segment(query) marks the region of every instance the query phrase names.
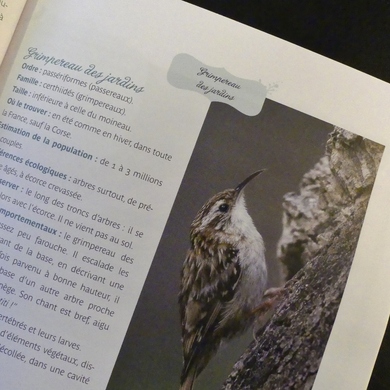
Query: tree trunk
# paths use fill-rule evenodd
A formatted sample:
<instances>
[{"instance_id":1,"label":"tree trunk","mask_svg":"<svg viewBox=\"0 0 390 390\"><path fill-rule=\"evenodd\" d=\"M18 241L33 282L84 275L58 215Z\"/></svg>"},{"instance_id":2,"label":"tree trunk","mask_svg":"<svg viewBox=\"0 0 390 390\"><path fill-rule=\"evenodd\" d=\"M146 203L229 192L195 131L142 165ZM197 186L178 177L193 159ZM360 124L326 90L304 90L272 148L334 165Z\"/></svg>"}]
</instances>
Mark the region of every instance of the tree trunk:
<instances>
[{"instance_id":1,"label":"tree trunk","mask_svg":"<svg viewBox=\"0 0 390 390\"><path fill-rule=\"evenodd\" d=\"M339 306L347 280L373 184L383 150L383 146L336 127L331 134L326 146L326 154L311 171L304 175L299 194L287 193L284 199L283 233L279 243L278 256L283 266L286 284L282 300L268 324L257 333L257 340L253 342L235 365L232 372L222 388L226 390L261 389L310 389L314 382Z\"/></svg>"}]
</instances>

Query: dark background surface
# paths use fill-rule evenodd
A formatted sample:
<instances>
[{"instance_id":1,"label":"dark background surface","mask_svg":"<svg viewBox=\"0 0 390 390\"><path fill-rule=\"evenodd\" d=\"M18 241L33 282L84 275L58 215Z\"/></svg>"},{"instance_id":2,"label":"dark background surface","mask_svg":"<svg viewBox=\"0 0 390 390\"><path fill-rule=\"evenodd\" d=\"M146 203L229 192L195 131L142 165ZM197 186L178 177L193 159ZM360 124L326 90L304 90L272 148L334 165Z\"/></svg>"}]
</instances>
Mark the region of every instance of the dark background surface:
<instances>
[{"instance_id":1,"label":"dark background surface","mask_svg":"<svg viewBox=\"0 0 390 390\"><path fill-rule=\"evenodd\" d=\"M210 1L189 1L189 2L256 28L338 61L386 81L390 83L390 1L314 1L304 2L280 0L256 1ZM172 266L160 260L156 256L122 350L108 389L170 389L164 379L168 371L177 372L178 367L177 358L180 354L180 345L177 341L178 324L173 318L173 312L177 310L176 302L171 297L177 294L178 281L170 281L164 293L160 288L164 284L165 270ZM205 154L193 164L205 163L202 169L219 178L213 184L216 188L208 188L200 170L196 168L192 174L198 173L198 187L205 195L195 194L190 206L186 206L182 196L177 198L181 205L170 219L174 218L176 227L171 232L168 224L165 234L171 238L159 247L160 259L172 257L172 243L179 240L180 233L187 235L189 223L200 205L215 191L234 185L249 173L246 169L238 170L230 177L226 177L216 169L219 163L226 163L228 159L215 162L211 146L207 152L212 160L205 160ZM388 372L390 367L389 346L389 332L388 330L370 384L369 390L381 390L390 389ZM206 119L203 133L211 131L214 124L226 117L227 113L215 104L214 114ZM261 191L263 185L270 185L266 176L256 179L256 185L249 187L247 195L249 209L251 194ZM264 231L264 219L260 218L257 224L266 241L271 242L277 235L277 231ZM263 165L258 167L252 159L253 166L248 167L250 171L264 167L282 169L265 159L257 161ZM153 385L148 385L143 377L149 373L145 368L150 364L155 367ZM186 242L175 254L179 258L173 271L177 272L183 259ZM216 360L216 365L223 365L224 352ZM163 352L170 349L175 357L171 359ZM283 109L271 104L265 111ZM158 310L152 309L158 296ZM318 147L323 146L323 139L318 139ZM218 388L209 384L203 388ZM214 376L219 373L211 371L209 375ZM243 166L241 161L237 161L237 165ZM184 187L191 184L183 182ZM278 174L271 170L271 175ZM304 120L300 118L292 122ZM267 188L267 194L272 189ZM185 213L185 218L180 217Z\"/></svg>"},{"instance_id":2,"label":"dark background surface","mask_svg":"<svg viewBox=\"0 0 390 390\"><path fill-rule=\"evenodd\" d=\"M386 81L390 83L390 0L355 1L341 0L311 0L307 1L293 0L191 0L187 2L220 14L303 47Z\"/></svg>"}]
</instances>

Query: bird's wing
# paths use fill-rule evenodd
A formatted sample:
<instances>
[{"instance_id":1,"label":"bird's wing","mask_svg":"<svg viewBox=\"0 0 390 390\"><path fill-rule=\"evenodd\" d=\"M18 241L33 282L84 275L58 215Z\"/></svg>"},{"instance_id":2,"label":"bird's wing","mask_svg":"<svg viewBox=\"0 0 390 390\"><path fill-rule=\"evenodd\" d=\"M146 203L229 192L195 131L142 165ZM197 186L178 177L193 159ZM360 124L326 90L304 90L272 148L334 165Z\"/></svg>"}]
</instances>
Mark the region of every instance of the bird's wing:
<instances>
[{"instance_id":1,"label":"bird's wing","mask_svg":"<svg viewBox=\"0 0 390 390\"><path fill-rule=\"evenodd\" d=\"M225 336L222 329L218 329L220 323L224 318L226 304L232 300L241 275L241 269L237 250L228 245L226 245L208 253L207 257L205 253L197 253L190 251L184 263L182 274L182 286L179 299L182 323L182 336L184 360L183 378L192 370L200 372L218 347L222 338Z\"/></svg>"}]
</instances>

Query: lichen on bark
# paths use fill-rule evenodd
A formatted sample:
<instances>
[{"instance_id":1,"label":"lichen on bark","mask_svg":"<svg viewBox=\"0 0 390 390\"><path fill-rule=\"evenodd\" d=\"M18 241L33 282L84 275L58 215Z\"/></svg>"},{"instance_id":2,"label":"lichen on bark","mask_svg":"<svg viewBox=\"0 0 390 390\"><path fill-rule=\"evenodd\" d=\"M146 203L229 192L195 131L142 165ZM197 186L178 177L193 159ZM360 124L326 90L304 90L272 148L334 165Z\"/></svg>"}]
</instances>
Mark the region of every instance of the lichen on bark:
<instances>
[{"instance_id":1,"label":"lichen on bark","mask_svg":"<svg viewBox=\"0 0 390 390\"><path fill-rule=\"evenodd\" d=\"M312 387L334 322L348 277L376 174L384 148L384 146L336 127L327 140L325 155L302 179L299 192L286 194L283 201L283 232L278 245L278 257L283 267L286 284L282 300L269 322L258 333L256 338L237 362L223 387L226 390L260 389L264 390L285 389L298 389L307 390Z\"/></svg>"}]
</instances>

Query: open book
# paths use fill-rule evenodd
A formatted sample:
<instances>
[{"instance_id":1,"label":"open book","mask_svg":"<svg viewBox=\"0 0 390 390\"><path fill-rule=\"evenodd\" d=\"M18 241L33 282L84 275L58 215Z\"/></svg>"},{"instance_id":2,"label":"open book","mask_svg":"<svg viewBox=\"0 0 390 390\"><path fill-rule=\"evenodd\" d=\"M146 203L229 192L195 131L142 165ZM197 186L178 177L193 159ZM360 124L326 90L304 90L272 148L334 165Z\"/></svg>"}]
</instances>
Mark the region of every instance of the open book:
<instances>
[{"instance_id":1,"label":"open book","mask_svg":"<svg viewBox=\"0 0 390 390\"><path fill-rule=\"evenodd\" d=\"M144 1L56 0L27 1L21 17L8 0L0 1L0 25L13 41L2 40L5 55L0 68L0 293L0 389L175 389L191 375L196 377L194 389L221 388L239 389L239 381L249 388L262 383L269 388L287 388L285 373L290 373L290 387L322 389L362 389L366 388L389 314L388 292L389 181L389 85L269 35L177 0ZM257 281L258 266L248 266L247 261L261 261L263 252L259 242L245 241L249 233L238 216L221 225L209 214L195 218L202 206L218 192L235 187L254 171L267 169L245 186L246 206L239 215L248 214L264 240L267 274ZM259 304L266 289L284 287L262 323L252 314L247 332L230 340L218 336L234 297L240 323L247 307ZM202 282L195 268L210 261L208 254L215 243L230 248L226 259L227 281L210 266ZM201 241L206 248L189 267L190 273L181 288L181 273L185 258ZM193 326L194 338L184 344L184 370L182 375L182 326ZM210 343L229 341L213 356L201 357ZM190 241L190 227L195 225L203 233ZM225 203L214 207L219 216L229 211ZM195 303L205 310L201 315L194 308ZM226 326L226 336L235 333ZM212 286L210 274L217 278Z\"/></svg>"}]
</instances>

